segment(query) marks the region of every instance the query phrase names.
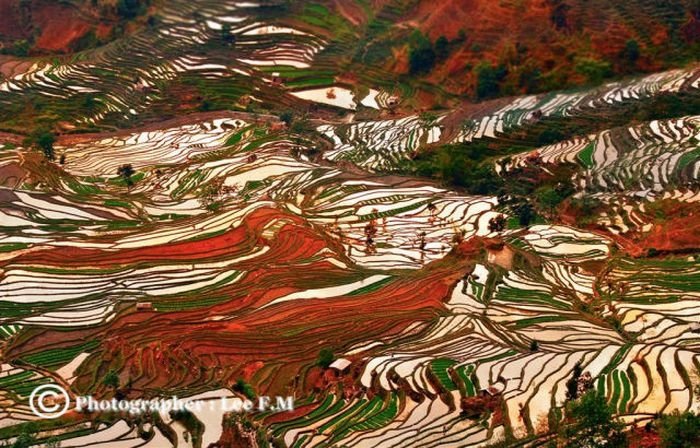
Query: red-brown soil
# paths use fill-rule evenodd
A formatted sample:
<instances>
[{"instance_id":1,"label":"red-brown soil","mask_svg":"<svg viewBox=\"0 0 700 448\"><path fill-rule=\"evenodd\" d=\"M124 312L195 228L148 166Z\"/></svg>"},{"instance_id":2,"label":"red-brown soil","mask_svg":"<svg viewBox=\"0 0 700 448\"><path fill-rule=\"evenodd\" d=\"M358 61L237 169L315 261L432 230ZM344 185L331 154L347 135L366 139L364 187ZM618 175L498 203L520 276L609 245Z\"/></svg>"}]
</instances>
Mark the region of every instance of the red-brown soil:
<instances>
[{"instance_id":1,"label":"red-brown soil","mask_svg":"<svg viewBox=\"0 0 700 448\"><path fill-rule=\"evenodd\" d=\"M0 0L0 37L12 39L19 39L27 37L26 30L19 26L22 22L21 14L18 7L18 0Z\"/></svg>"},{"instance_id":2,"label":"red-brown soil","mask_svg":"<svg viewBox=\"0 0 700 448\"><path fill-rule=\"evenodd\" d=\"M104 39L108 37L112 29L113 18L98 16L102 14L88 2L74 4L49 0L34 0L25 5L18 0L0 0L0 40L4 39L7 45L11 45L12 41L22 39L33 41L32 54L55 53L66 53L72 51L73 44L92 30L98 39Z\"/></svg>"},{"instance_id":3,"label":"red-brown soil","mask_svg":"<svg viewBox=\"0 0 700 448\"><path fill-rule=\"evenodd\" d=\"M135 264L143 266L178 260L199 261L232 258L250 252L254 246L269 245L269 252L231 267L247 271L244 278L230 285L194 297L186 296L183 301L213 296L229 298L218 305L175 312L140 311L127 310L105 327L65 332L50 330L33 333L7 350L8 359L53 347L67 346L95 338L104 341L75 383L78 390L94 390L95 369L99 378L109 369L114 368L130 379L135 390L158 388L168 389L201 388L209 384L234 385L238 379L245 378L261 393L283 393L306 382L295 380L305 366L313 364L322 347L339 352L354 344L398 334L416 321L429 321L440 311L453 283L460 278L467 259L453 256L397 279L372 292L324 299L305 299L264 307L275 299L293 292L357 281L359 272L342 269L324 260L314 261L313 257L322 249L329 248L343 259L343 250L295 217L270 208L253 212L240 227L218 236L198 241L104 253L87 249L72 249L68 252L51 249L24 254L12 261L64 267L97 266L103 268ZM282 217L288 222L273 239L266 241L259 237L261 230L272 220ZM474 252L465 242L464 254Z\"/></svg>"},{"instance_id":4,"label":"red-brown soil","mask_svg":"<svg viewBox=\"0 0 700 448\"><path fill-rule=\"evenodd\" d=\"M32 12L32 20L41 31L41 33L35 43L35 48L39 50L62 52L68 51L72 43L84 35L90 30L91 26L88 22L77 16L75 10L59 3L43 5Z\"/></svg>"}]
</instances>

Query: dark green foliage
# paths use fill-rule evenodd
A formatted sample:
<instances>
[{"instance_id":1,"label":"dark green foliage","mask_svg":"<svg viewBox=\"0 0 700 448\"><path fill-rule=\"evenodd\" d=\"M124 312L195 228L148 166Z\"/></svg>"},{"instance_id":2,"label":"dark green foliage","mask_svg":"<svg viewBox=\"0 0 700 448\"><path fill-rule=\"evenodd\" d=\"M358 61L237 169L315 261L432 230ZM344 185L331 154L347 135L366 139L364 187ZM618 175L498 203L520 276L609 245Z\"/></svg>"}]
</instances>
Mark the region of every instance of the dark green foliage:
<instances>
[{"instance_id":1,"label":"dark green foliage","mask_svg":"<svg viewBox=\"0 0 700 448\"><path fill-rule=\"evenodd\" d=\"M436 54L431 42L426 37L419 33L414 33L409 51L409 71L411 75L418 75L427 73L431 71L436 61Z\"/></svg>"},{"instance_id":2,"label":"dark green foliage","mask_svg":"<svg viewBox=\"0 0 700 448\"><path fill-rule=\"evenodd\" d=\"M226 23L222 25L221 34L222 40L223 40L228 43L233 43L235 40L235 36L236 35L232 34L231 25L227 23Z\"/></svg>"},{"instance_id":3,"label":"dark green foliage","mask_svg":"<svg viewBox=\"0 0 700 448\"><path fill-rule=\"evenodd\" d=\"M120 382L118 374L115 370L109 370L105 376L102 381L102 384L108 387L114 388L115 389L119 387Z\"/></svg>"},{"instance_id":4,"label":"dark green foliage","mask_svg":"<svg viewBox=\"0 0 700 448\"><path fill-rule=\"evenodd\" d=\"M626 437L623 431L624 427L622 423L613 418L613 408L608 404L604 395L593 389L584 394L577 400L568 403L566 409L566 420L560 435L564 442L564 446L582 448L621 448L627 446Z\"/></svg>"},{"instance_id":5,"label":"dark green foliage","mask_svg":"<svg viewBox=\"0 0 700 448\"><path fill-rule=\"evenodd\" d=\"M210 111L214 109L214 105L212 101L208 99L204 98L206 99L203 99L198 109L203 112Z\"/></svg>"},{"instance_id":6,"label":"dark green foliage","mask_svg":"<svg viewBox=\"0 0 700 448\"><path fill-rule=\"evenodd\" d=\"M490 219L488 225L489 231L494 232L500 232L504 230L506 225L506 220L505 215L500 214L495 217Z\"/></svg>"},{"instance_id":7,"label":"dark green foliage","mask_svg":"<svg viewBox=\"0 0 700 448\"><path fill-rule=\"evenodd\" d=\"M446 59L449 54L449 41L445 36L441 36L435 41L435 45L434 49L436 57L438 61L442 61Z\"/></svg>"},{"instance_id":8,"label":"dark green foliage","mask_svg":"<svg viewBox=\"0 0 700 448\"><path fill-rule=\"evenodd\" d=\"M94 96L90 95L86 95L83 101L83 102L82 106L85 110L90 111L94 110L98 103L97 102Z\"/></svg>"},{"instance_id":9,"label":"dark green foliage","mask_svg":"<svg viewBox=\"0 0 700 448\"><path fill-rule=\"evenodd\" d=\"M34 132L30 138L34 145L43 152L44 156L49 160L55 160L55 155L53 145L55 142L55 137L51 131L45 129L41 129Z\"/></svg>"},{"instance_id":10,"label":"dark green foliage","mask_svg":"<svg viewBox=\"0 0 700 448\"><path fill-rule=\"evenodd\" d=\"M568 19L567 15L571 7L562 0L547 0L551 7L550 19L552 23L557 29L562 30L568 28Z\"/></svg>"},{"instance_id":11,"label":"dark green foliage","mask_svg":"<svg viewBox=\"0 0 700 448\"><path fill-rule=\"evenodd\" d=\"M118 15L125 19L132 19L146 12L146 2L141 0L118 0L116 6Z\"/></svg>"},{"instance_id":12,"label":"dark green foliage","mask_svg":"<svg viewBox=\"0 0 700 448\"><path fill-rule=\"evenodd\" d=\"M530 347L529 347L531 352L534 352L539 350L539 345L538 341L533 339L530 343Z\"/></svg>"},{"instance_id":13,"label":"dark green foliage","mask_svg":"<svg viewBox=\"0 0 700 448\"><path fill-rule=\"evenodd\" d=\"M497 67L485 62L481 62L475 69L477 78L476 93L477 99L485 99L494 97L498 95L500 91L499 83L504 79L507 74L506 68L502 65Z\"/></svg>"},{"instance_id":14,"label":"dark green foliage","mask_svg":"<svg viewBox=\"0 0 700 448\"><path fill-rule=\"evenodd\" d=\"M700 446L700 417L688 411L681 413L677 410L670 414L662 416L657 425L661 441L661 448L691 448Z\"/></svg>"},{"instance_id":15,"label":"dark green foliage","mask_svg":"<svg viewBox=\"0 0 700 448\"><path fill-rule=\"evenodd\" d=\"M553 128L547 128L539 134L537 141L538 146L543 146L552 144L566 139L567 137L561 130Z\"/></svg>"},{"instance_id":16,"label":"dark green foliage","mask_svg":"<svg viewBox=\"0 0 700 448\"><path fill-rule=\"evenodd\" d=\"M241 393L249 399L254 399L256 395L254 390L251 385L246 382L242 379L239 378L233 388L234 391Z\"/></svg>"},{"instance_id":17,"label":"dark green foliage","mask_svg":"<svg viewBox=\"0 0 700 448\"><path fill-rule=\"evenodd\" d=\"M696 115L700 114L700 96L696 95L680 94L676 95L672 94L662 94L651 98L650 100L639 104L635 104L636 108L631 114L630 118L634 120L645 121L649 121L657 119L663 119L679 117L686 115Z\"/></svg>"},{"instance_id":18,"label":"dark green foliage","mask_svg":"<svg viewBox=\"0 0 700 448\"><path fill-rule=\"evenodd\" d=\"M323 349L319 352L318 361L318 365L324 368L328 368L333 361L334 361L335 357L333 353L330 349Z\"/></svg>"},{"instance_id":19,"label":"dark green foliage","mask_svg":"<svg viewBox=\"0 0 700 448\"><path fill-rule=\"evenodd\" d=\"M561 183L545 185L537 189L535 193L536 202L547 211L551 213L567 198L573 194L574 190L571 183Z\"/></svg>"},{"instance_id":20,"label":"dark green foliage","mask_svg":"<svg viewBox=\"0 0 700 448\"><path fill-rule=\"evenodd\" d=\"M296 134L303 134L313 132L314 128L308 120L295 120L292 124L291 131Z\"/></svg>"},{"instance_id":21,"label":"dark green foliage","mask_svg":"<svg viewBox=\"0 0 700 448\"><path fill-rule=\"evenodd\" d=\"M592 84L600 84L604 79L609 77L613 74L611 64L608 62L590 58L581 58L576 62L575 69L578 73L586 77L588 82Z\"/></svg>"},{"instance_id":22,"label":"dark green foliage","mask_svg":"<svg viewBox=\"0 0 700 448\"><path fill-rule=\"evenodd\" d=\"M29 433L21 433L16 439L10 446L13 448L28 448L36 444L36 439L34 435Z\"/></svg>"},{"instance_id":23,"label":"dark green foliage","mask_svg":"<svg viewBox=\"0 0 700 448\"><path fill-rule=\"evenodd\" d=\"M514 209L517 215L519 225L525 227L529 226L531 222L535 219L536 215L531 204L525 202L517 205Z\"/></svg>"},{"instance_id":24,"label":"dark green foliage","mask_svg":"<svg viewBox=\"0 0 700 448\"><path fill-rule=\"evenodd\" d=\"M467 38L467 35L465 30L464 29L460 29L458 33L458 35L455 41L458 43L461 43L466 42Z\"/></svg>"},{"instance_id":25,"label":"dark green foliage","mask_svg":"<svg viewBox=\"0 0 700 448\"><path fill-rule=\"evenodd\" d=\"M16 41L10 46L6 46L1 49L0 53L9 54L20 57L24 57L28 56L31 46L30 42L25 39L21 39Z\"/></svg>"},{"instance_id":26,"label":"dark green foliage","mask_svg":"<svg viewBox=\"0 0 700 448\"><path fill-rule=\"evenodd\" d=\"M129 188L133 185L133 181L132 177L135 172L131 164L126 164L118 167L117 173L124 181Z\"/></svg>"},{"instance_id":27,"label":"dark green foliage","mask_svg":"<svg viewBox=\"0 0 700 448\"><path fill-rule=\"evenodd\" d=\"M180 422L190 433L192 437L192 442L194 446L200 446L201 435L204 430L204 426L196 417L192 412L186 409L179 409L170 411L170 417L174 420Z\"/></svg>"},{"instance_id":28,"label":"dark green foliage","mask_svg":"<svg viewBox=\"0 0 700 448\"><path fill-rule=\"evenodd\" d=\"M527 93L534 93L540 91L541 88L542 74L541 70L537 67L524 67L520 72L518 82L519 86Z\"/></svg>"},{"instance_id":29,"label":"dark green foliage","mask_svg":"<svg viewBox=\"0 0 700 448\"><path fill-rule=\"evenodd\" d=\"M60 448L61 444L60 438L58 437L49 437L44 444L44 448Z\"/></svg>"},{"instance_id":30,"label":"dark green foliage","mask_svg":"<svg viewBox=\"0 0 700 448\"><path fill-rule=\"evenodd\" d=\"M283 122L288 126L290 126L293 120L294 116L293 117L293 112L289 111L284 111L279 115L279 119Z\"/></svg>"},{"instance_id":31,"label":"dark green foliage","mask_svg":"<svg viewBox=\"0 0 700 448\"><path fill-rule=\"evenodd\" d=\"M561 203L564 198L558 193L556 189L549 187L544 187L537 191L537 198L538 202L551 212Z\"/></svg>"},{"instance_id":32,"label":"dark green foliage","mask_svg":"<svg viewBox=\"0 0 700 448\"><path fill-rule=\"evenodd\" d=\"M640 56L640 48L638 42L633 39L629 39L626 43L624 48L621 53L621 57L627 62L634 64Z\"/></svg>"},{"instance_id":33,"label":"dark green foliage","mask_svg":"<svg viewBox=\"0 0 700 448\"><path fill-rule=\"evenodd\" d=\"M95 34L94 30L90 30L72 43L71 46L72 51L79 52L87 49L94 48L102 44Z\"/></svg>"},{"instance_id":34,"label":"dark green foliage","mask_svg":"<svg viewBox=\"0 0 700 448\"><path fill-rule=\"evenodd\" d=\"M445 182L465 189L472 194L495 194L500 191L503 181L495 172L492 163L488 160L491 156L491 152L485 144L481 143L466 144L445 145L432 152L421 154L420 158L416 159L416 173L422 176L440 178Z\"/></svg>"},{"instance_id":35,"label":"dark green foliage","mask_svg":"<svg viewBox=\"0 0 700 448\"><path fill-rule=\"evenodd\" d=\"M569 401L574 400L578 398L578 382L580 377L582 373L582 368L580 362L575 365L572 373L572 377L566 382L566 399Z\"/></svg>"}]
</instances>

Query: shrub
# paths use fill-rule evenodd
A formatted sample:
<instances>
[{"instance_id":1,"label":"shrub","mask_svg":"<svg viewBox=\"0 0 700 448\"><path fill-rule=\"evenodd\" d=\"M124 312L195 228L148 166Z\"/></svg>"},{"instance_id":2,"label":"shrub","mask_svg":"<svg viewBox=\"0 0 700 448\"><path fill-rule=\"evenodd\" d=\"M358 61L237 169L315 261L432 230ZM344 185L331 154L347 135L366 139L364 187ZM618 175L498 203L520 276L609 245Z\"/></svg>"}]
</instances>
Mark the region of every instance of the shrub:
<instances>
[{"instance_id":1,"label":"shrub","mask_svg":"<svg viewBox=\"0 0 700 448\"><path fill-rule=\"evenodd\" d=\"M438 61L443 61L448 57L449 53L449 43L448 39L444 36L440 36L435 43L435 54Z\"/></svg>"},{"instance_id":2,"label":"shrub","mask_svg":"<svg viewBox=\"0 0 700 448\"><path fill-rule=\"evenodd\" d=\"M536 216L532 207L529 203L523 203L518 206L515 209L517 216L519 225L526 227L529 226L531 222L535 219Z\"/></svg>"},{"instance_id":3,"label":"shrub","mask_svg":"<svg viewBox=\"0 0 700 448\"><path fill-rule=\"evenodd\" d=\"M568 19L567 14L571 7L562 0L549 0L548 2L551 6L552 10L551 11L550 19L556 29L564 29L568 28Z\"/></svg>"},{"instance_id":4,"label":"shrub","mask_svg":"<svg viewBox=\"0 0 700 448\"><path fill-rule=\"evenodd\" d=\"M419 33L412 39L414 40L409 50L409 71L411 75L425 74L431 71L436 61L436 54L430 41L426 37Z\"/></svg>"},{"instance_id":5,"label":"shrub","mask_svg":"<svg viewBox=\"0 0 700 448\"><path fill-rule=\"evenodd\" d=\"M251 385L246 382L242 379L238 379L236 383L233 387L233 390L243 394L249 399L254 399L256 395L254 390Z\"/></svg>"},{"instance_id":6,"label":"shrub","mask_svg":"<svg viewBox=\"0 0 700 448\"><path fill-rule=\"evenodd\" d=\"M222 26L221 32L222 40L223 40L228 43L232 43L235 39L235 35L233 34L232 33L232 29L230 24L226 23Z\"/></svg>"},{"instance_id":7,"label":"shrub","mask_svg":"<svg viewBox=\"0 0 700 448\"><path fill-rule=\"evenodd\" d=\"M611 63L590 58L581 58L576 62L575 69L578 73L586 77L588 82L595 84L599 84L606 78L612 75Z\"/></svg>"},{"instance_id":8,"label":"shrub","mask_svg":"<svg viewBox=\"0 0 700 448\"><path fill-rule=\"evenodd\" d=\"M116 6L118 15L125 19L132 19L144 13L146 9L146 5L142 4L141 0L118 0Z\"/></svg>"},{"instance_id":9,"label":"shrub","mask_svg":"<svg viewBox=\"0 0 700 448\"><path fill-rule=\"evenodd\" d=\"M492 155L489 149L485 144L479 143L445 145L432 152L421 154L416 161L416 171L418 175L429 177L438 177L448 184L464 188L471 194L498 194L503 186L503 180L496 174L492 163L487 160Z\"/></svg>"},{"instance_id":10,"label":"shrub","mask_svg":"<svg viewBox=\"0 0 700 448\"><path fill-rule=\"evenodd\" d=\"M284 111L279 115L279 119L283 122L288 126L290 126L293 120L293 112L289 111Z\"/></svg>"},{"instance_id":11,"label":"shrub","mask_svg":"<svg viewBox=\"0 0 700 448\"><path fill-rule=\"evenodd\" d=\"M36 445L36 439L35 435L27 432L24 432L19 435L11 445L7 445L13 448L28 448Z\"/></svg>"},{"instance_id":12,"label":"shrub","mask_svg":"<svg viewBox=\"0 0 700 448\"><path fill-rule=\"evenodd\" d=\"M638 42L633 39L629 39L626 43L621 53L621 57L627 62L634 64L640 56L640 48Z\"/></svg>"},{"instance_id":13,"label":"shrub","mask_svg":"<svg viewBox=\"0 0 700 448\"><path fill-rule=\"evenodd\" d=\"M131 164L124 164L118 168L117 173L124 181L129 188L133 185L133 181L132 177L135 172Z\"/></svg>"},{"instance_id":14,"label":"shrub","mask_svg":"<svg viewBox=\"0 0 700 448\"><path fill-rule=\"evenodd\" d=\"M54 160L55 156L53 145L55 142L55 136L50 131L43 129L45 130L37 130L31 137L31 139L36 146L42 151L45 157L49 160Z\"/></svg>"},{"instance_id":15,"label":"shrub","mask_svg":"<svg viewBox=\"0 0 700 448\"><path fill-rule=\"evenodd\" d=\"M319 352L318 361L318 365L324 368L328 368L330 365L334 360L334 355L332 351L328 349L323 349Z\"/></svg>"},{"instance_id":16,"label":"shrub","mask_svg":"<svg viewBox=\"0 0 700 448\"><path fill-rule=\"evenodd\" d=\"M564 442L564 446L583 448L621 448L627 446L626 437L623 431L623 425L613 417L613 408L608 404L604 394L592 389L584 394L577 400L568 403L566 409L566 423L563 427L560 436Z\"/></svg>"},{"instance_id":17,"label":"shrub","mask_svg":"<svg viewBox=\"0 0 700 448\"><path fill-rule=\"evenodd\" d=\"M488 63L482 62L475 68L477 78L476 93L478 99L492 98L498 95L500 91L499 83L504 79L507 74L507 71L503 65L495 67Z\"/></svg>"},{"instance_id":18,"label":"shrub","mask_svg":"<svg viewBox=\"0 0 700 448\"><path fill-rule=\"evenodd\" d=\"M119 377L116 371L114 370L109 370L103 379L102 384L108 387L115 388L115 389L119 387L120 382Z\"/></svg>"},{"instance_id":19,"label":"shrub","mask_svg":"<svg viewBox=\"0 0 700 448\"><path fill-rule=\"evenodd\" d=\"M658 423L659 434L661 439L661 446L664 448L690 448L700 446L700 417L688 411L681 413L677 410L672 413L663 416Z\"/></svg>"}]
</instances>

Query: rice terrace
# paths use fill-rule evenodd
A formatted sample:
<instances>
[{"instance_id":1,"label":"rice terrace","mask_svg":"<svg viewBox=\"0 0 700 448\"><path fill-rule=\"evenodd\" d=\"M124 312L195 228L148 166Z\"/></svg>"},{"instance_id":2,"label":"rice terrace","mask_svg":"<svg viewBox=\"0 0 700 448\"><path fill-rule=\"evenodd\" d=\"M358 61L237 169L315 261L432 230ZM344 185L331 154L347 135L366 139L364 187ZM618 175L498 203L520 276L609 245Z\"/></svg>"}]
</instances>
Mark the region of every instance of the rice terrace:
<instances>
[{"instance_id":1,"label":"rice terrace","mask_svg":"<svg viewBox=\"0 0 700 448\"><path fill-rule=\"evenodd\" d=\"M0 0L0 446L17 448L436 447L700 447L700 0Z\"/></svg>"}]
</instances>

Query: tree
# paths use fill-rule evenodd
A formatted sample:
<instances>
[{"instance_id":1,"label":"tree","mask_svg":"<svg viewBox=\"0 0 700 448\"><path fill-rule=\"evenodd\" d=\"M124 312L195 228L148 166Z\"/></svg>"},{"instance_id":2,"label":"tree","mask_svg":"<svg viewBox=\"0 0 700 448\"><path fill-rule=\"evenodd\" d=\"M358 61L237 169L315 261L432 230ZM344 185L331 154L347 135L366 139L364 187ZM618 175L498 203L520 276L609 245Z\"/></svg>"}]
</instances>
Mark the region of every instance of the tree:
<instances>
[{"instance_id":1,"label":"tree","mask_svg":"<svg viewBox=\"0 0 700 448\"><path fill-rule=\"evenodd\" d=\"M102 384L108 387L114 388L115 389L119 387L120 382L118 374L115 370L111 369L113 370L109 370L105 376L102 381Z\"/></svg>"},{"instance_id":2,"label":"tree","mask_svg":"<svg viewBox=\"0 0 700 448\"><path fill-rule=\"evenodd\" d=\"M519 206L516 209L519 224L525 227L529 226L532 221L535 217L535 214L532 207L529 203L524 203Z\"/></svg>"},{"instance_id":3,"label":"tree","mask_svg":"<svg viewBox=\"0 0 700 448\"><path fill-rule=\"evenodd\" d=\"M44 447L45 448L60 448L61 444L61 442L60 438L56 437L51 437L45 442Z\"/></svg>"},{"instance_id":4,"label":"tree","mask_svg":"<svg viewBox=\"0 0 700 448\"><path fill-rule=\"evenodd\" d=\"M549 187L543 187L537 191L536 196L538 201L549 213L553 213L557 206L561 203L564 198L562 196L555 188Z\"/></svg>"},{"instance_id":5,"label":"tree","mask_svg":"<svg viewBox=\"0 0 700 448\"><path fill-rule=\"evenodd\" d=\"M482 143L462 143L464 144L445 145L440 147L436 150L419 154L416 159L416 173L421 176L441 178L445 183L464 188L471 194L490 194L497 195L503 184L503 179L496 174L492 163L489 159L492 153L487 145Z\"/></svg>"},{"instance_id":6,"label":"tree","mask_svg":"<svg viewBox=\"0 0 700 448\"><path fill-rule=\"evenodd\" d=\"M530 344L530 351L533 352L538 351L539 349L539 345L538 341L533 339Z\"/></svg>"},{"instance_id":7,"label":"tree","mask_svg":"<svg viewBox=\"0 0 700 448\"><path fill-rule=\"evenodd\" d=\"M232 29L230 23L226 23L222 25L221 34L223 40L228 43L232 43L235 39L235 35L232 34Z\"/></svg>"},{"instance_id":8,"label":"tree","mask_svg":"<svg viewBox=\"0 0 700 448\"><path fill-rule=\"evenodd\" d=\"M210 111L214 109L215 107L215 103L214 105L213 101L208 98L204 98L200 104L198 108L199 111L204 112Z\"/></svg>"},{"instance_id":9,"label":"tree","mask_svg":"<svg viewBox=\"0 0 700 448\"><path fill-rule=\"evenodd\" d=\"M566 139L566 136L561 130L553 128L547 128L540 133L537 138L537 142L538 146L543 146L547 145Z\"/></svg>"},{"instance_id":10,"label":"tree","mask_svg":"<svg viewBox=\"0 0 700 448\"><path fill-rule=\"evenodd\" d=\"M550 18L556 29L560 30L568 28L568 11L572 8L561 0L548 0L552 8Z\"/></svg>"},{"instance_id":11,"label":"tree","mask_svg":"<svg viewBox=\"0 0 700 448\"><path fill-rule=\"evenodd\" d=\"M574 400L578 398L578 382L580 377L582 373L582 367L579 361L574 367L571 378L566 382L566 399L569 401Z\"/></svg>"},{"instance_id":12,"label":"tree","mask_svg":"<svg viewBox=\"0 0 700 448\"><path fill-rule=\"evenodd\" d=\"M323 349L319 352L318 361L318 365L324 368L328 368L335 358L333 352L329 349Z\"/></svg>"},{"instance_id":13,"label":"tree","mask_svg":"<svg viewBox=\"0 0 700 448\"><path fill-rule=\"evenodd\" d=\"M566 407L566 417L560 436L564 442L564 446L568 446L580 448L619 448L626 447L626 437L623 431L624 425L613 417L613 408L608 404L604 394L592 389L584 394L577 400L569 402Z\"/></svg>"},{"instance_id":14,"label":"tree","mask_svg":"<svg viewBox=\"0 0 700 448\"><path fill-rule=\"evenodd\" d=\"M676 409L673 413L662 416L658 423L658 427L662 448L691 448L700 446L700 416L694 414L688 411L681 413Z\"/></svg>"},{"instance_id":15,"label":"tree","mask_svg":"<svg viewBox=\"0 0 700 448\"><path fill-rule=\"evenodd\" d=\"M12 442L11 448L28 448L36 444L36 439L35 435L29 432L22 432L15 440L13 444Z\"/></svg>"},{"instance_id":16,"label":"tree","mask_svg":"<svg viewBox=\"0 0 700 448\"><path fill-rule=\"evenodd\" d=\"M412 39L413 41L409 50L409 73L412 75L416 75L425 74L431 71L436 61L436 54L431 42L426 37L419 33L414 33Z\"/></svg>"},{"instance_id":17,"label":"tree","mask_svg":"<svg viewBox=\"0 0 700 448\"><path fill-rule=\"evenodd\" d=\"M140 0L118 0L116 6L118 15L126 19L132 19L145 12L145 7L141 4Z\"/></svg>"},{"instance_id":18,"label":"tree","mask_svg":"<svg viewBox=\"0 0 700 448\"><path fill-rule=\"evenodd\" d=\"M28 56L30 51L31 47L30 43L24 39L16 40L11 47L4 51L19 57L23 57Z\"/></svg>"},{"instance_id":19,"label":"tree","mask_svg":"<svg viewBox=\"0 0 700 448\"><path fill-rule=\"evenodd\" d=\"M135 172L131 164L124 164L118 168L117 173L124 181L129 189L133 185L133 181L132 177Z\"/></svg>"},{"instance_id":20,"label":"tree","mask_svg":"<svg viewBox=\"0 0 700 448\"><path fill-rule=\"evenodd\" d=\"M443 61L448 57L449 53L449 43L448 39L444 36L439 36L435 43L435 49L434 49L436 57L438 61Z\"/></svg>"},{"instance_id":21,"label":"tree","mask_svg":"<svg viewBox=\"0 0 700 448\"><path fill-rule=\"evenodd\" d=\"M640 48L638 43L635 39L631 39L626 42L624 49L623 48L621 55L624 60L632 64L636 62L640 56Z\"/></svg>"},{"instance_id":22,"label":"tree","mask_svg":"<svg viewBox=\"0 0 700 448\"><path fill-rule=\"evenodd\" d=\"M46 130L39 130L33 135L33 139L35 144L43 153L46 158L51 161L55 159L55 155L53 146L55 142L55 137L50 131Z\"/></svg>"},{"instance_id":23,"label":"tree","mask_svg":"<svg viewBox=\"0 0 700 448\"><path fill-rule=\"evenodd\" d=\"M241 393L251 400L255 398L256 394L252 386L243 379L239 378L233 388L237 392Z\"/></svg>"},{"instance_id":24,"label":"tree","mask_svg":"<svg viewBox=\"0 0 700 448\"><path fill-rule=\"evenodd\" d=\"M97 102L94 96L90 95L86 95L83 100L83 105L82 105L85 110L91 111L96 107L97 103Z\"/></svg>"},{"instance_id":25,"label":"tree","mask_svg":"<svg viewBox=\"0 0 700 448\"><path fill-rule=\"evenodd\" d=\"M488 223L488 227L490 232L500 232L504 230L507 222L505 216L502 214L500 214L490 219Z\"/></svg>"},{"instance_id":26,"label":"tree","mask_svg":"<svg viewBox=\"0 0 700 448\"><path fill-rule=\"evenodd\" d=\"M612 73L611 64L606 61L602 61L590 58L581 58L576 62L575 69L576 71L587 78L588 82L595 84L602 83L603 79L609 77Z\"/></svg>"},{"instance_id":27,"label":"tree","mask_svg":"<svg viewBox=\"0 0 700 448\"><path fill-rule=\"evenodd\" d=\"M505 67L501 66L496 67L486 62L482 62L475 67L477 79L476 94L478 99L482 99L491 98L499 94L500 88L499 84L505 77L507 73Z\"/></svg>"},{"instance_id":28,"label":"tree","mask_svg":"<svg viewBox=\"0 0 700 448\"><path fill-rule=\"evenodd\" d=\"M283 122L289 127L291 124L293 120L293 112L291 111L284 111L279 115L279 119Z\"/></svg>"}]
</instances>

